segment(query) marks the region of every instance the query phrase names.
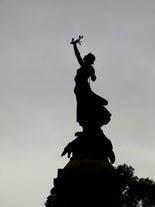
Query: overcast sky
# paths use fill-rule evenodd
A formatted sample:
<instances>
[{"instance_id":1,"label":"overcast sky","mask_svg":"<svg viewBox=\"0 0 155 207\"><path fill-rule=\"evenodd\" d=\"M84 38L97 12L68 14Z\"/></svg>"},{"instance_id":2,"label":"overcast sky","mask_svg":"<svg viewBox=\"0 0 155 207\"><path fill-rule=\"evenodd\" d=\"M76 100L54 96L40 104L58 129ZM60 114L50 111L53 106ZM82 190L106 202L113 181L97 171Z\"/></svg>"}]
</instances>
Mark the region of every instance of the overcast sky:
<instances>
[{"instance_id":1,"label":"overcast sky","mask_svg":"<svg viewBox=\"0 0 155 207\"><path fill-rule=\"evenodd\" d=\"M90 52L96 55L95 67L97 80L90 85L94 91L109 101L108 109L112 114L112 119L110 123L102 128L108 138L112 141L116 157L116 162L114 166L125 163L135 168L135 174L140 177L148 177L155 180L155 133L154 129L155 119L155 6L155 0L78 0L0 0L0 101L0 161L1 165L0 176L0 207L43 207L50 190L53 185L53 180L57 175L57 169L65 166L69 160L65 157L60 156L63 149L68 142L74 139L74 133L81 129L76 121L76 103L73 91L75 73L79 66L77 62L70 44L71 38L80 35L84 35L83 44L79 47L82 56Z\"/></svg>"}]
</instances>

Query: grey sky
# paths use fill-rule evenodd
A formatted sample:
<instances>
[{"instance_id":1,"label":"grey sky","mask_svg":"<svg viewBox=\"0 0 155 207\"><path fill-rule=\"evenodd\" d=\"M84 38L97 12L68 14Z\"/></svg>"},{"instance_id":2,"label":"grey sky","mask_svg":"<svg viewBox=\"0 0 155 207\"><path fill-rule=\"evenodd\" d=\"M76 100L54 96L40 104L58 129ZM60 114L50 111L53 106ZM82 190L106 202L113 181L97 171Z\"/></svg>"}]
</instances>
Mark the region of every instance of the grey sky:
<instances>
[{"instance_id":1,"label":"grey sky","mask_svg":"<svg viewBox=\"0 0 155 207\"><path fill-rule=\"evenodd\" d=\"M155 0L82 0L77 1L71 0L0 0L0 7L0 80L0 108L1 112L0 121L0 158L1 168L0 175L1 183L0 192L1 196L0 206L7 207L25 207L30 206L42 207L53 184L53 178L57 176L57 168L63 168L69 160L60 156L64 146L74 138L74 132L81 129L75 121L75 114L76 104L73 91L74 85L74 77L78 64L74 56L72 48L69 44L73 36L84 35L83 43L79 48L82 55L92 51L96 56L95 66L97 78L96 83L91 83L92 89L102 96L109 100L108 108L112 114L112 120L107 126L103 127L104 132L112 141L116 155L116 165L125 163L134 166L136 175L140 177L148 177L155 180L155 154L154 150L155 142L154 136L155 110L155 97L154 93L155 83Z\"/></svg>"}]
</instances>

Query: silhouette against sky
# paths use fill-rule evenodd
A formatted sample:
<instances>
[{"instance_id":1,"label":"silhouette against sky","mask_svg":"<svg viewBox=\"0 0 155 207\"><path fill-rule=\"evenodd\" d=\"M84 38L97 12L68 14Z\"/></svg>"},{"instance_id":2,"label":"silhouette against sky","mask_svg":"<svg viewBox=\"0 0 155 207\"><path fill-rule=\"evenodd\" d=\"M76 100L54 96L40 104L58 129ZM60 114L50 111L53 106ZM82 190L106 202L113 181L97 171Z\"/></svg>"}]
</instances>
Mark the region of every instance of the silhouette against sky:
<instances>
[{"instance_id":1,"label":"silhouette against sky","mask_svg":"<svg viewBox=\"0 0 155 207\"><path fill-rule=\"evenodd\" d=\"M113 151L113 147L111 142L104 134L101 128L104 125L108 124L111 118L111 114L105 107L108 103L108 101L100 96L93 92L90 86L90 82L96 80L95 70L92 65L93 65L95 60L95 56L91 53L89 53L82 58L77 45L81 45L81 39L84 37L79 35L79 38L77 39L72 38L71 44L72 44L74 49L75 55L80 66L81 67L77 70L75 78L74 77L75 83L74 92L76 96L76 120L82 128L83 130L75 133L76 138L65 147L62 156L68 153L69 158L72 152L72 159L96 159L103 160L106 162L114 164L115 160L115 156Z\"/></svg>"},{"instance_id":2,"label":"silhouette against sky","mask_svg":"<svg viewBox=\"0 0 155 207\"><path fill-rule=\"evenodd\" d=\"M89 51L95 55L96 59L93 65L97 79L95 82L91 81L91 87L94 93L100 94L108 100L107 110L112 114L111 120L107 125L102 127L105 134L112 141L117 159L115 165L126 163L134 167L137 176L155 179L155 155L154 151L155 139L154 125L155 121L155 98L154 94L155 82L155 44L154 40L155 26L155 2L151 0L112 0L80 1L68 0L64 1L18 0L1 0L0 5L0 27L1 31L0 64L1 81L0 94L1 104L0 131L1 193L0 206L7 207L13 206L17 207L42 206L51 186L51 178L56 177L57 169L66 165L67 156L60 157L64 147L68 144L75 131L80 131L81 127L76 122L76 100L73 92L75 71L79 66L70 47L70 37L76 37L80 34L87 38L80 48L82 56Z\"/></svg>"}]
</instances>

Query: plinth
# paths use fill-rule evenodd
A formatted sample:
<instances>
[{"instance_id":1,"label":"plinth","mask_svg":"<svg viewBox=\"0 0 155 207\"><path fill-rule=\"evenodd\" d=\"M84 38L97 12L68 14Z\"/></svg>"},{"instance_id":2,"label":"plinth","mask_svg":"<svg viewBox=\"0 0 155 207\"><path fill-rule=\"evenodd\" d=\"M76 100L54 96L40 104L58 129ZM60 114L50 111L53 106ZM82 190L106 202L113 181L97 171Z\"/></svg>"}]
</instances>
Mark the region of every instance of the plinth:
<instances>
[{"instance_id":1,"label":"plinth","mask_svg":"<svg viewBox=\"0 0 155 207\"><path fill-rule=\"evenodd\" d=\"M82 206L80 207L92 206L115 207L119 207L120 197L120 178L113 166L108 162L103 160L87 159L78 159L74 160L71 160L63 169L59 169L57 178L54 179L54 187L51 191L51 195L47 198L46 207L62 207L60 206L69 207L77 207Z\"/></svg>"}]
</instances>

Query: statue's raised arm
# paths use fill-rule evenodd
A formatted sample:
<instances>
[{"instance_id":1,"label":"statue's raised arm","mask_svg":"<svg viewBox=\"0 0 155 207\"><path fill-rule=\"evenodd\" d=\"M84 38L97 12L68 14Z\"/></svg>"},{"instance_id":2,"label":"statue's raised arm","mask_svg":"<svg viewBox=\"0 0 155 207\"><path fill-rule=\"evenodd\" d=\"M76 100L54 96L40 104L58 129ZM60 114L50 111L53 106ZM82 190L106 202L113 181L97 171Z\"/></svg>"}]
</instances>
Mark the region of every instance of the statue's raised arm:
<instances>
[{"instance_id":1,"label":"statue's raised arm","mask_svg":"<svg viewBox=\"0 0 155 207\"><path fill-rule=\"evenodd\" d=\"M81 66L84 64L83 60L77 47L77 44L80 44L81 46L81 40L83 37L84 36L79 36L79 38L75 40L73 37L72 40L70 44L72 44L74 49L75 54L78 61Z\"/></svg>"}]
</instances>

